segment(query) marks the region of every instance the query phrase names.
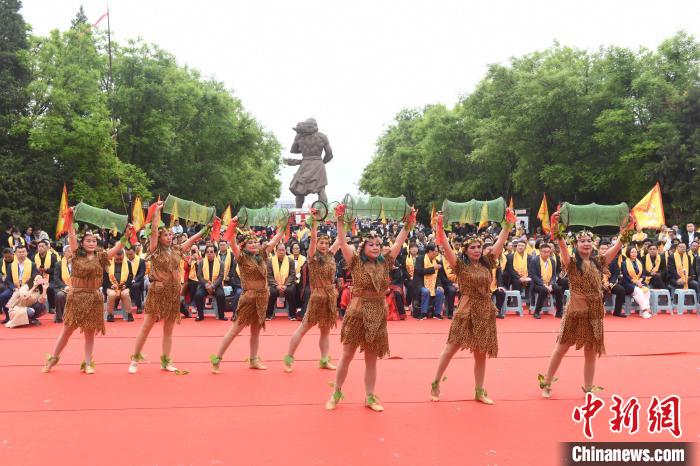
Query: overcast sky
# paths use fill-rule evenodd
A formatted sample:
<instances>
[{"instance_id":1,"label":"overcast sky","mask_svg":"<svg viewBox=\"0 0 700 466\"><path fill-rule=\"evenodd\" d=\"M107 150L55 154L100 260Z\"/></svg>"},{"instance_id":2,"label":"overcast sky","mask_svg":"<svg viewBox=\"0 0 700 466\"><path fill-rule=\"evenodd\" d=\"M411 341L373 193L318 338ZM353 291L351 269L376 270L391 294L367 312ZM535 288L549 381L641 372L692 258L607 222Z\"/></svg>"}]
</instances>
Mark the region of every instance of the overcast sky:
<instances>
[{"instance_id":1,"label":"overcast sky","mask_svg":"<svg viewBox=\"0 0 700 466\"><path fill-rule=\"evenodd\" d=\"M546 48L556 40L565 45L594 50L603 45L655 48L660 41L682 29L700 38L700 1L589 0L571 1L440 0L420 1L357 0L340 2L333 0L223 0L215 1L113 0L110 4L111 27L116 41L140 37L173 53L181 64L186 64L226 84L243 101L244 107L278 138L287 154L295 133L290 128L300 121L312 116L318 119L320 130L328 135L336 158L327 166L330 200L340 200L345 193L356 193L362 169L371 159L378 138L401 109L433 103L454 104L460 96L471 91L491 63L506 63L511 57ZM66 29L82 3L91 22L96 21L108 8L105 0L23 0L23 16L37 34L45 34L53 28ZM287 187L296 168L284 167L281 174L283 198L293 198Z\"/></svg>"}]
</instances>

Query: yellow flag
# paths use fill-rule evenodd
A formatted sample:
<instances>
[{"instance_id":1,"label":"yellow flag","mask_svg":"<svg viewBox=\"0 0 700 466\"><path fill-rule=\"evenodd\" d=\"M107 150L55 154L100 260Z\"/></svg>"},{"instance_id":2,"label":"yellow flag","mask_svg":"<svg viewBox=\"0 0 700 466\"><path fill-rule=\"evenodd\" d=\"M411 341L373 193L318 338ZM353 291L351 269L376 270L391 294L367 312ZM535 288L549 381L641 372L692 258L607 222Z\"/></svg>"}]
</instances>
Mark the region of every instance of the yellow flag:
<instances>
[{"instance_id":1,"label":"yellow flag","mask_svg":"<svg viewBox=\"0 0 700 466\"><path fill-rule=\"evenodd\" d=\"M223 213L221 219L222 226L226 226L231 222L232 218L231 208L230 204L229 204Z\"/></svg>"},{"instance_id":2,"label":"yellow flag","mask_svg":"<svg viewBox=\"0 0 700 466\"><path fill-rule=\"evenodd\" d=\"M170 227L172 228L174 225L175 220L178 219L179 215L178 210L178 202L174 202L173 204L173 208L172 212L170 216Z\"/></svg>"},{"instance_id":3,"label":"yellow flag","mask_svg":"<svg viewBox=\"0 0 700 466\"><path fill-rule=\"evenodd\" d=\"M648 228L656 229L665 224L665 218L659 182L638 202L632 210L637 222L637 229Z\"/></svg>"},{"instance_id":4,"label":"yellow flag","mask_svg":"<svg viewBox=\"0 0 700 466\"><path fill-rule=\"evenodd\" d=\"M478 229L480 229L488 227L489 223L488 216L488 206L487 202L484 202L481 212L481 216L479 226L478 224Z\"/></svg>"},{"instance_id":5,"label":"yellow flag","mask_svg":"<svg viewBox=\"0 0 700 466\"><path fill-rule=\"evenodd\" d=\"M57 223L56 228L56 239L59 239L63 232L64 228L64 221L63 216L65 212L68 208L67 190L65 182L64 184L61 199L59 206L59 211Z\"/></svg>"},{"instance_id":6,"label":"yellow flag","mask_svg":"<svg viewBox=\"0 0 700 466\"><path fill-rule=\"evenodd\" d=\"M434 204L433 203L432 207L430 220L431 228L434 229L436 228L436 209Z\"/></svg>"},{"instance_id":7,"label":"yellow flag","mask_svg":"<svg viewBox=\"0 0 700 466\"><path fill-rule=\"evenodd\" d=\"M514 197L510 196L508 208L512 210L514 210L514 205L513 198Z\"/></svg>"},{"instance_id":8,"label":"yellow flag","mask_svg":"<svg viewBox=\"0 0 700 466\"><path fill-rule=\"evenodd\" d=\"M132 224L134 228L137 232L141 230L145 225L144 217L141 199L138 195L134 202L132 210Z\"/></svg>"},{"instance_id":9,"label":"yellow flag","mask_svg":"<svg viewBox=\"0 0 700 466\"><path fill-rule=\"evenodd\" d=\"M546 194L543 194L543 198L539 210L537 214L537 218L541 221L542 229L545 234L549 234L551 230Z\"/></svg>"},{"instance_id":10,"label":"yellow flag","mask_svg":"<svg viewBox=\"0 0 700 466\"><path fill-rule=\"evenodd\" d=\"M387 218L386 220L384 209L382 204L380 214L381 223L382 222L383 224L387 224Z\"/></svg>"}]
</instances>

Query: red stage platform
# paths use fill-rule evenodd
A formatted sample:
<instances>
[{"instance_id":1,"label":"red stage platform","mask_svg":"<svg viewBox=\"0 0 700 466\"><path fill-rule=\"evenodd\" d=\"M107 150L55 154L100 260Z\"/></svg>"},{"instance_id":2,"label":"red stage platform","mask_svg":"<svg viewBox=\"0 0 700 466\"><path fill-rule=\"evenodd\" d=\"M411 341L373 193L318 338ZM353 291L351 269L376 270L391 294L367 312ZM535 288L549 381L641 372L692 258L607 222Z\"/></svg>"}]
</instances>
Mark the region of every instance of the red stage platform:
<instances>
[{"instance_id":1,"label":"red stage platform","mask_svg":"<svg viewBox=\"0 0 700 466\"><path fill-rule=\"evenodd\" d=\"M498 322L500 356L487 362L486 388L496 404L488 407L473 401L472 358L462 351L447 370L448 380L442 384L443 398L438 404L429 402L429 387L451 321L438 320L389 322L391 357L379 363L378 393L387 411L377 414L363 407L363 359L354 361L344 390L347 397L333 413L323 409L335 373L318 369L317 331L310 332L302 343L293 374L283 373L281 360L296 323L281 317L270 323L261 340L261 354L270 370L250 371L243 361L248 355L247 333L235 341L225 358L220 375L210 374L208 359L230 324L207 318L203 323L187 319L177 327L173 358L179 368L191 371L189 375L178 376L159 371L160 327L156 328L144 351L150 363L141 364L138 375L127 374L128 360L141 319L107 324L108 336L96 339L97 374L89 376L77 372L82 353L82 337L76 336L51 374L40 374L45 354L50 351L61 327L46 320L40 328L0 329L0 385L0 465L131 465L315 465L557 465L559 441L583 441L582 426L571 421L572 407L582 404L582 352L571 352L565 359L551 400L540 399L537 374L545 370L560 321L548 315L538 322L530 317L511 316ZM659 315L650 320L605 318L607 355L599 361L596 383L605 387L601 395L608 404L594 420L595 441L674 441L669 433L650 435L646 429L646 410L651 396L681 395L683 441L696 442L700 436L700 316ZM639 434L612 434L608 428L610 396L638 397L642 405ZM332 335L332 354L337 361L340 346L337 328Z\"/></svg>"}]
</instances>

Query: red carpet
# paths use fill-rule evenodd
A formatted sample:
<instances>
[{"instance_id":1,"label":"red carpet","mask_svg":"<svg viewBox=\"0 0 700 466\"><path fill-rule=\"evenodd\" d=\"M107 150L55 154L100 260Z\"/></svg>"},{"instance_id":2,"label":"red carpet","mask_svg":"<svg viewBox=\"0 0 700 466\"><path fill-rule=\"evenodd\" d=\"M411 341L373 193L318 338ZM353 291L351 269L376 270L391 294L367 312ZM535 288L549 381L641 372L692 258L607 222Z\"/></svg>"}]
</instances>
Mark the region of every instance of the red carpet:
<instances>
[{"instance_id":1,"label":"red carpet","mask_svg":"<svg viewBox=\"0 0 700 466\"><path fill-rule=\"evenodd\" d=\"M160 327L156 328L144 351L150 363L143 363L137 376L126 373L140 319L135 322L107 323L108 336L96 339L97 374L89 376L77 372L82 353L82 337L74 335L57 367L48 375L40 373L44 354L50 351L61 327L46 320L41 328L0 329L0 382L0 465L90 464L105 465L173 465L178 464L285 465L557 465L559 441L583 441L582 426L571 421L571 408L582 403L582 352L571 351L564 361L551 401L540 399L536 376L545 369L560 321L546 315L541 321L515 315L498 322L500 355L487 363L486 388L496 404L490 407L473 402L472 358L461 351L448 370L441 403L429 402L429 385L450 324L447 320L389 322L391 358L380 362L377 391L387 411L378 415L363 407L363 363L361 356L353 362L345 389L346 398L334 413L324 410L334 372L318 370L317 331L310 332L300 346L293 374L283 373L281 359L297 323L281 317L270 323L261 340L261 354L270 370L250 371L243 361L248 355L247 333L233 343L217 376L210 373L208 359L230 324L207 318L203 323L187 319L177 328L173 357L179 368L191 371L189 375L177 376L159 371ZM607 355L600 360L596 379L608 404L594 420L595 441L673 441L670 433L651 435L646 432L646 410L651 396L681 395L683 441L697 441L700 436L700 317L693 315L661 315L647 321L635 316L625 320L605 318ZM641 399L640 432L633 436L608 432L611 394ZM331 337L334 361L341 352L337 328Z\"/></svg>"}]
</instances>

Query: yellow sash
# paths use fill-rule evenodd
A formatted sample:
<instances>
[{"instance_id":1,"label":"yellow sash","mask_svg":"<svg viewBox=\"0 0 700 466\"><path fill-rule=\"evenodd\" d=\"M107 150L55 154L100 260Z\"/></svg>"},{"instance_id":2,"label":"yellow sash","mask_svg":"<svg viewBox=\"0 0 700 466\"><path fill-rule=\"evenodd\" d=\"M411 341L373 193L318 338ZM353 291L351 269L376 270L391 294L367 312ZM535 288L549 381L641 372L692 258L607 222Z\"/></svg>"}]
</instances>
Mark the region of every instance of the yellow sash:
<instances>
[{"instance_id":1,"label":"yellow sash","mask_svg":"<svg viewBox=\"0 0 700 466\"><path fill-rule=\"evenodd\" d=\"M10 236L8 240L8 243L10 247L14 249L15 245L14 237L12 236ZM21 244L26 246L26 242L22 236L20 236L19 239Z\"/></svg>"},{"instance_id":2,"label":"yellow sash","mask_svg":"<svg viewBox=\"0 0 700 466\"><path fill-rule=\"evenodd\" d=\"M438 274L436 269L435 274L428 275L424 275L424 285L429 291L431 296L435 296L435 291L437 279ZM437 256L435 260L431 261L427 253L424 256L424 263L423 265L425 269L434 267L438 263Z\"/></svg>"},{"instance_id":3,"label":"yellow sash","mask_svg":"<svg viewBox=\"0 0 700 466\"><path fill-rule=\"evenodd\" d=\"M674 261L677 272L681 279L683 279L685 283L684 284L683 289L688 289L689 260L688 255L684 253L682 259L678 252L674 252Z\"/></svg>"},{"instance_id":4,"label":"yellow sash","mask_svg":"<svg viewBox=\"0 0 700 466\"><path fill-rule=\"evenodd\" d=\"M71 281L70 274L68 266L68 262L65 257L61 259L61 278L63 282L64 282L66 286L71 286Z\"/></svg>"},{"instance_id":5,"label":"yellow sash","mask_svg":"<svg viewBox=\"0 0 700 466\"><path fill-rule=\"evenodd\" d=\"M51 264L51 252L47 251L47 252L43 260L41 259L39 254L37 253L34 258L35 266L36 264L37 269L41 269L43 267L45 271L49 271Z\"/></svg>"},{"instance_id":6,"label":"yellow sash","mask_svg":"<svg viewBox=\"0 0 700 466\"><path fill-rule=\"evenodd\" d=\"M120 286L125 284L128 278L129 273L128 266L128 261L122 261L119 281L117 282L115 275L115 262L113 258L110 262L108 274L111 283L116 286Z\"/></svg>"},{"instance_id":7,"label":"yellow sash","mask_svg":"<svg viewBox=\"0 0 700 466\"><path fill-rule=\"evenodd\" d=\"M13 279L15 286L19 288L22 284L27 284L31 277L32 265L31 261L28 259L24 259L24 265L21 283L20 284L19 269L19 261L15 258L11 265L12 275L13 273Z\"/></svg>"},{"instance_id":8,"label":"yellow sash","mask_svg":"<svg viewBox=\"0 0 700 466\"><path fill-rule=\"evenodd\" d=\"M406 261L406 268L410 279L413 279L415 269L414 260L412 256L408 255Z\"/></svg>"},{"instance_id":9,"label":"yellow sash","mask_svg":"<svg viewBox=\"0 0 700 466\"><path fill-rule=\"evenodd\" d=\"M197 261L193 259L190 263L190 267L188 279L194 281L198 281L197 277L196 268Z\"/></svg>"},{"instance_id":10,"label":"yellow sash","mask_svg":"<svg viewBox=\"0 0 700 466\"><path fill-rule=\"evenodd\" d=\"M202 261L202 274L205 281L214 282L219 275L220 274L221 262L217 256L213 262L213 273L214 274L210 275L210 271L209 260L205 257Z\"/></svg>"},{"instance_id":11,"label":"yellow sash","mask_svg":"<svg viewBox=\"0 0 700 466\"><path fill-rule=\"evenodd\" d=\"M490 291L493 293L497 288L497 267L492 269L491 270L491 277Z\"/></svg>"},{"instance_id":12,"label":"yellow sash","mask_svg":"<svg viewBox=\"0 0 700 466\"><path fill-rule=\"evenodd\" d=\"M280 266L279 261L276 255L270 259L271 260L274 276L276 283L280 286L284 286L285 283L289 275L289 261L286 255L283 259L281 267Z\"/></svg>"},{"instance_id":13,"label":"yellow sash","mask_svg":"<svg viewBox=\"0 0 700 466\"><path fill-rule=\"evenodd\" d=\"M502 271L504 271L507 263L507 257L505 252L502 252L500 257L499 260L499 265Z\"/></svg>"},{"instance_id":14,"label":"yellow sash","mask_svg":"<svg viewBox=\"0 0 700 466\"><path fill-rule=\"evenodd\" d=\"M651 262L651 257L648 253L645 257L645 267L648 272L648 276L645 279L645 283L649 283L651 279L653 274L657 273L659 269L661 264L660 255L657 254L655 263Z\"/></svg>"},{"instance_id":15,"label":"yellow sash","mask_svg":"<svg viewBox=\"0 0 700 466\"><path fill-rule=\"evenodd\" d=\"M130 262L132 266L132 272L135 278L138 272L140 265L141 259L139 256L135 256L133 261L130 261Z\"/></svg>"},{"instance_id":16,"label":"yellow sash","mask_svg":"<svg viewBox=\"0 0 700 466\"><path fill-rule=\"evenodd\" d=\"M528 257L526 254L521 257L519 253L515 252L513 256L513 266L515 270L520 276L522 278L528 277L528 270L527 263Z\"/></svg>"},{"instance_id":17,"label":"yellow sash","mask_svg":"<svg viewBox=\"0 0 700 466\"><path fill-rule=\"evenodd\" d=\"M306 257L300 254L296 261L296 273L297 275L301 273L301 270L306 261ZM294 260L293 254L288 257Z\"/></svg>"},{"instance_id":18,"label":"yellow sash","mask_svg":"<svg viewBox=\"0 0 700 466\"><path fill-rule=\"evenodd\" d=\"M628 258L625 261L625 266L628 273L633 283L635 283L641 280L643 274L642 263L637 259L635 259L634 263L639 271L639 272L635 271L632 260Z\"/></svg>"},{"instance_id":19,"label":"yellow sash","mask_svg":"<svg viewBox=\"0 0 700 466\"><path fill-rule=\"evenodd\" d=\"M297 231L297 240L301 242L306 233L310 232L308 228L304 228Z\"/></svg>"},{"instance_id":20,"label":"yellow sash","mask_svg":"<svg viewBox=\"0 0 700 466\"><path fill-rule=\"evenodd\" d=\"M529 245L529 242L526 246L525 251L525 255L527 256L531 256L534 252L539 251L533 247Z\"/></svg>"},{"instance_id":21,"label":"yellow sash","mask_svg":"<svg viewBox=\"0 0 700 466\"><path fill-rule=\"evenodd\" d=\"M440 264L441 262L443 266L447 277L452 283L456 283L457 282L457 278L456 274L451 267L448 262L448 260L447 262L441 254L439 257Z\"/></svg>"},{"instance_id":22,"label":"yellow sash","mask_svg":"<svg viewBox=\"0 0 700 466\"><path fill-rule=\"evenodd\" d=\"M539 257L540 265L541 269L542 279L545 285L549 284L551 280L553 272L553 268L550 260L544 261Z\"/></svg>"},{"instance_id":23,"label":"yellow sash","mask_svg":"<svg viewBox=\"0 0 700 466\"><path fill-rule=\"evenodd\" d=\"M227 248L226 255L224 261L224 275L226 278L229 274L231 265L232 258L231 260L232 255L231 250Z\"/></svg>"}]
</instances>

